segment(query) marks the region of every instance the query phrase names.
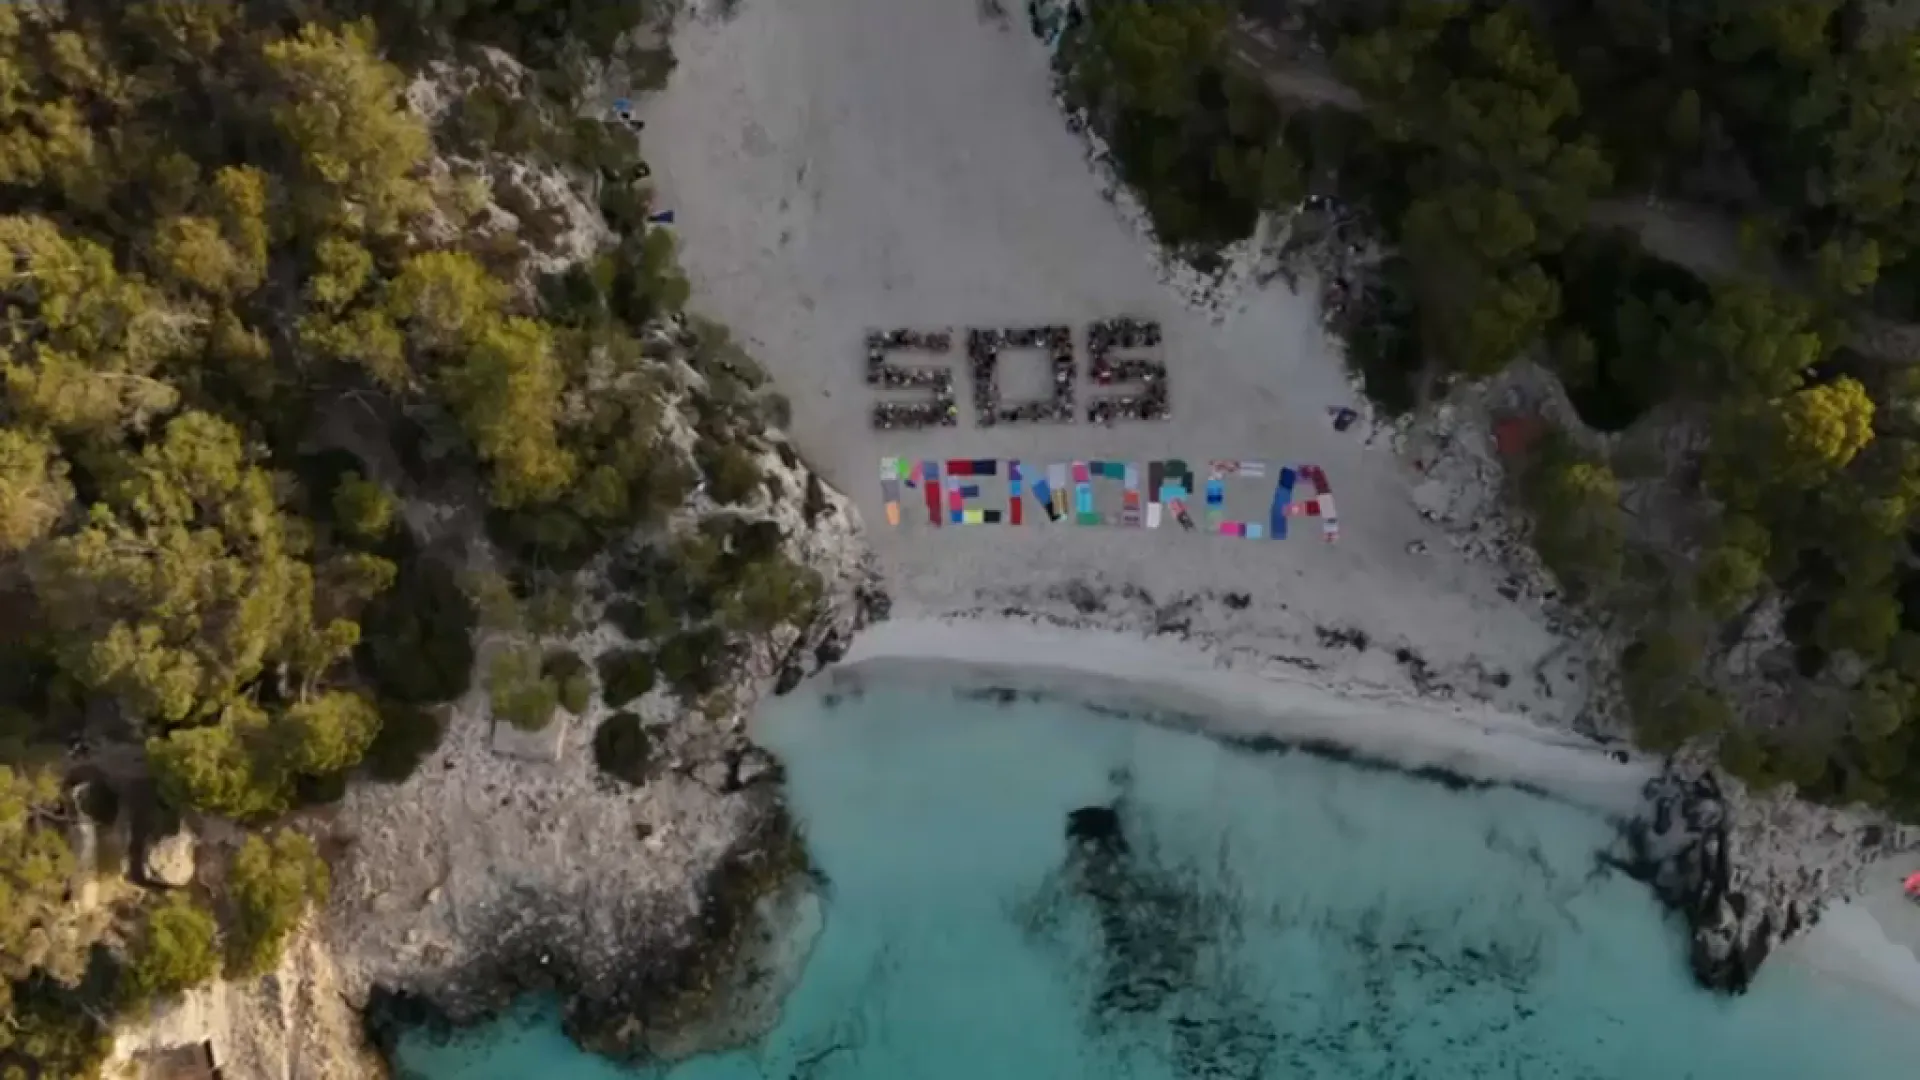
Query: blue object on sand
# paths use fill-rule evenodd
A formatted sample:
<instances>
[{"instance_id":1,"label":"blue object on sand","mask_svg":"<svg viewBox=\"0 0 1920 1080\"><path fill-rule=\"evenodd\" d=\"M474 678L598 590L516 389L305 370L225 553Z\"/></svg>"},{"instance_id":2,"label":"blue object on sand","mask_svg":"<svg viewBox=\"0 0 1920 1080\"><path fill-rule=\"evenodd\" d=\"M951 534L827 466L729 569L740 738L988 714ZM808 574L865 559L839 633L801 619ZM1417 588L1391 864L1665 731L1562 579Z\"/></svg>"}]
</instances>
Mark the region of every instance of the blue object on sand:
<instances>
[{"instance_id":1,"label":"blue object on sand","mask_svg":"<svg viewBox=\"0 0 1920 1080\"><path fill-rule=\"evenodd\" d=\"M613 101L612 105L614 113L623 119L628 117L632 110L632 104L630 99L624 98L618 98Z\"/></svg>"},{"instance_id":2,"label":"blue object on sand","mask_svg":"<svg viewBox=\"0 0 1920 1080\"><path fill-rule=\"evenodd\" d=\"M649 215L647 220L649 224L664 224L669 225L674 223L675 219L675 215L674 211L664 211Z\"/></svg>"}]
</instances>

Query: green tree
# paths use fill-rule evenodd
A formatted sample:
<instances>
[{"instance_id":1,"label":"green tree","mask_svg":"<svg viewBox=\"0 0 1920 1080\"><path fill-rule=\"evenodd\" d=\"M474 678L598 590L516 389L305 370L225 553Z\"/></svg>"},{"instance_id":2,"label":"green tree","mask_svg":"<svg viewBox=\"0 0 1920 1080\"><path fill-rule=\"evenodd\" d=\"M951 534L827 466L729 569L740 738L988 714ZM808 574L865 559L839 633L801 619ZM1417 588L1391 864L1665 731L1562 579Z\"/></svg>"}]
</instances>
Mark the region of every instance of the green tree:
<instances>
[{"instance_id":1,"label":"green tree","mask_svg":"<svg viewBox=\"0 0 1920 1080\"><path fill-rule=\"evenodd\" d=\"M1881 273L1881 254L1879 242L1872 238L1854 235L1830 238L1814 252L1814 271L1817 288L1823 295L1835 299L1860 296L1872 288Z\"/></svg>"},{"instance_id":2,"label":"green tree","mask_svg":"<svg viewBox=\"0 0 1920 1080\"><path fill-rule=\"evenodd\" d=\"M74 871L73 855L57 824L64 817L57 779L51 772L23 772L0 763L0 1019L13 1015L13 988L37 971L50 971L66 983L77 981L87 941L74 933L65 899Z\"/></svg>"},{"instance_id":3,"label":"green tree","mask_svg":"<svg viewBox=\"0 0 1920 1080\"><path fill-rule=\"evenodd\" d=\"M1729 617L1748 602L1766 580L1766 565L1771 552L1771 538L1762 526L1748 517L1732 516L1722 521L1715 543L1702 555L1695 573L1695 595L1705 609L1719 617Z\"/></svg>"},{"instance_id":4,"label":"green tree","mask_svg":"<svg viewBox=\"0 0 1920 1080\"><path fill-rule=\"evenodd\" d=\"M252 463L237 431L216 417L192 411L169 421L164 436L119 462L83 529L50 542L30 569L44 608L61 636L62 664L86 686L118 695L140 714L168 724L216 714L275 658L286 656L311 632L312 575L278 505L270 476Z\"/></svg>"},{"instance_id":5,"label":"green tree","mask_svg":"<svg viewBox=\"0 0 1920 1080\"><path fill-rule=\"evenodd\" d=\"M588 665L578 654L570 650L557 650L547 654L542 662L541 677L556 687L558 703L571 714L582 715L588 710L593 693L593 682Z\"/></svg>"},{"instance_id":6,"label":"green tree","mask_svg":"<svg viewBox=\"0 0 1920 1080\"><path fill-rule=\"evenodd\" d=\"M1681 340L1675 353L1692 361L1691 384L1701 395L1732 395L1754 398L1777 398L1801 387L1806 373L1824 356L1824 344L1812 328L1813 310L1805 300L1761 284L1735 281L1715 287L1711 304L1699 319L1678 324Z\"/></svg>"},{"instance_id":7,"label":"green tree","mask_svg":"<svg viewBox=\"0 0 1920 1080\"><path fill-rule=\"evenodd\" d=\"M1414 200L1401 226L1406 252L1412 264L1421 320L1431 350L1453 366L1475 375L1498 371L1542 335L1559 309L1559 288L1529 256L1537 238L1534 221L1513 193L1462 183Z\"/></svg>"},{"instance_id":8,"label":"green tree","mask_svg":"<svg viewBox=\"0 0 1920 1080\"><path fill-rule=\"evenodd\" d=\"M0 267L0 291L11 305L6 317L7 347L0 355L0 377L4 377L5 399L16 424L41 426L57 433L116 433L123 428L139 429L177 404L179 391L156 375L161 366L192 351L197 345L191 315L172 306L151 286L119 275L110 250L89 240L67 236L56 223L41 217L0 217L0 247L12 253L10 264Z\"/></svg>"},{"instance_id":9,"label":"green tree","mask_svg":"<svg viewBox=\"0 0 1920 1080\"><path fill-rule=\"evenodd\" d=\"M343 236L330 235L321 238L314 247L314 270L307 280L305 290L308 303L318 310L329 313L338 313L359 296L372 279L374 268L373 257L367 249L352 239Z\"/></svg>"},{"instance_id":10,"label":"green tree","mask_svg":"<svg viewBox=\"0 0 1920 1080\"><path fill-rule=\"evenodd\" d=\"M332 507L335 518L348 535L363 541L375 541L385 536L393 526L396 502L391 493L377 483L366 479L357 472L349 472L342 475L333 492Z\"/></svg>"},{"instance_id":11,"label":"green tree","mask_svg":"<svg viewBox=\"0 0 1920 1080\"><path fill-rule=\"evenodd\" d=\"M1872 440L1875 405L1862 384L1848 376L1804 389L1788 396L1780 405L1782 465L1795 471L1823 477L1847 465Z\"/></svg>"},{"instance_id":12,"label":"green tree","mask_svg":"<svg viewBox=\"0 0 1920 1080\"><path fill-rule=\"evenodd\" d=\"M218 928L213 915L182 893L174 893L147 911L138 936L131 945L129 963L125 974L127 993L136 1003L172 996L212 979L220 970Z\"/></svg>"},{"instance_id":13,"label":"green tree","mask_svg":"<svg viewBox=\"0 0 1920 1080\"><path fill-rule=\"evenodd\" d=\"M147 759L163 795L174 805L246 821L264 819L285 812L289 802L289 776L272 747L274 734L269 716L258 706L244 699L231 702L216 721L189 727L179 727L147 740Z\"/></svg>"},{"instance_id":14,"label":"green tree","mask_svg":"<svg viewBox=\"0 0 1920 1080\"><path fill-rule=\"evenodd\" d=\"M248 837L234 858L229 872L229 894L234 906L234 921L229 942L228 971L236 975L257 975L272 969L278 963L287 939L298 925L309 904L324 903L331 885L328 870L311 840L298 832L281 828L268 839L256 834Z\"/></svg>"},{"instance_id":15,"label":"green tree","mask_svg":"<svg viewBox=\"0 0 1920 1080\"><path fill-rule=\"evenodd\" d=\"M1815 634L1821 647L1831 652L1847 650L1871 661L1880 659L1899 628L1900 612L1899 604L1884 582L1863 581L1849 583L1824 607Z\"/></svg>"},{"instance_id":16,"label":"green tree","mask_svg":"<svg viewBox=\"0 0 1920 1080\"><path fill-rule=\"evenodd\" d=\"M419 176L431 147L425 124L402 104L404 74L378 57L372 24L364 22L335 29L308 22L290 37L269 38L263 47L270 115L299 172L302 213L317 233L390 235L427 205L428 193Z\"/></svg>"},{"instance_id":17,"label":"green tree","mask_svg":"<svg viewBox=\"0 0 1920 1080\"><path fill-rule=\"evenodd\" d=\"M722 625L739 632L766 633L783 624L798 625L810 617L823 592L822 584L816 570L795 563L783 555L754 560L742 567L718 605Z\"/></svg>"},{"instance_id":18,"label":"green tree","mask_svg":"<svg viewBox=\"0 0 1920 1080\"><path fill-rule=\"evenodd\" d=\"M386 310L406 329L409 339L420 348L453 357L470 348L501 319L509 289L468 253L449 251L430 251L409 259L388 288Z\"/></svg>"},{"instance_id":19,"label":"green tree","mask_svg":"<svg viewBox=\"0 0 1920 1080\"><path fill-rule=\"evenodd\" d=\"M636 786L643 784L651 761L651 741L639 716L630 712L619 712L602 721L595 731L593 747L596 764L602 772Z\"/></svg>"},{"instance_id":20,"label":"green tree","mask_svg":"<svg viewBox=\"0 0 1920 1080\"><path fill-rule=\"evenodd\" d=\"M49 534L70 509L74 493L67 478L68 470L56 447L45 436L15 428L0 428L0 555L18 553Z\"/></svg>"},{"instance_id":21,"label":"green tree","mask_svg":"<svg viewBox=\"0 0 1920 1080\"><path fill-rule=\"evenodd\" d=\"M542 674L543 658L537 649L526 647L503 649L488 663L487 686L492 714L523 730L538 731L548 726L560 704L559 686Z\"/></svg>"},{"instance_id":22,"label":"green tree","mask_svg":"<svg viewBox=\"0 0 1920 1080\"><path fill-rule=\"evenodd\" d=\"M371 701L357 693L343 690L323 693L291 705L274 725L279 745L275 748L282 767L294 773L319 776L340 772L357 765L378 733L380 722L378 711Z\"/></svg>"},{"instance_id":23,"label":"green tree","mask_svg":"<svg viewBox=\"0 0 1920 1080\"><path fill-rule=\"evenodd\" d=\"M1621 514L1618 481L1605 463L1585 456L1564 436L1556 433L1542 440L1522 477L1522 494L1532 519L1534 548L1572 596L1580 597L1603 593L1618 583L1624 563L1624 525Z\"/></svg>"},{"instance_id":24,"label":"green tree","mask_svg":"<svg viewBox=\"0 0 1920 1080\"><path fill-rule=\"evenodd\" d=\"M655 670L650 654L639 649L618 649L608 651L597 658L596 665L599 673L602 697L608 707L618 709L650 691L655 683Z\"/></svg>"},{"instance_id":25,"label":"green tree","mask_svg":"<svg viewBox=\"0 0 1920 1080\"><path fill-rule=\"evenodd\" d=\"M1621 658L1621 688L1632 715L1637 742L1648 749L1667 753L1696 738L1725 730L1732 725L1731 711L1724 699L1696 679L1701 659L1700 642L1671 628L1655 628L1645 633L1624 651Z\"/></svg>"}]
</instances>

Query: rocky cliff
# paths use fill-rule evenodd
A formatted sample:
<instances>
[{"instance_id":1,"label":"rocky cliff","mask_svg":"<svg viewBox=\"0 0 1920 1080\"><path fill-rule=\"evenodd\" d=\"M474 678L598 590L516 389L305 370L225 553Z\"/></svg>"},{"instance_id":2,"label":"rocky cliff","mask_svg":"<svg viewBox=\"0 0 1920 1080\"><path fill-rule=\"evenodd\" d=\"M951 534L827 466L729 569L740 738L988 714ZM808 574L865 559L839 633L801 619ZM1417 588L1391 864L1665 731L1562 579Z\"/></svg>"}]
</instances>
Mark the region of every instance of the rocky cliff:
<instances>
[{"instance_id":1,"label":"rocky cliff","mask_svg":"<svg viewBox=\"0 0 1920 1080\"><path fill-rule=\"evenodd\" d=\"M784 806L778 763L749 740L744 720L766 692L786 690L839 655L858 628L887 609L869 566L856 512L775 440L759 465L781 481L745 513L781 524L791 557L819 572L827 588L817 617L806 628L785 628L751 645L728 692L691 706L662 687L626 707L644 718L654 748L644 784L619 783L598 770L591 745L596 724L611 711L596 700L585 716L560 720L533 746L490 719L484 688L449 706L445 741L404 784L357 783L328 818L308 823L334 853L332 898L276 972L257 981L212 984L119 1034L119 1060L158 1048L206 1042L225 1075L261 1080L357 1080L380 1072L371 1045L415 1022L476 1022L529 990L558 992L577 1040L616 1057L669 1060L751 1040L772 1024L821 918L803 844ZM603 623L565 642L587 658L620 642Z\"/></svg>"},{"instance_id":2,"label":"rocky cliff","mask_svg":"<svg viewBox=\"0 0 1920 1080\"><path fill-rule=\"evenodd\" d=\"M1664 904L1683 919L1690 933L1689 960L1698 983L1711 990L1736 994L1744 992L1769 954L1783 942L1815 924L1826 904L1861 890L1869 874L1889 856L1920 847L1920 830L1894 826L1878 819L1799 801L1789 793L1753 794L1707 767L1672 763L1647 785L1643 813L1624 828L1615 861L1624 871L1649 884Z\"/></svg>"}]
</instances>

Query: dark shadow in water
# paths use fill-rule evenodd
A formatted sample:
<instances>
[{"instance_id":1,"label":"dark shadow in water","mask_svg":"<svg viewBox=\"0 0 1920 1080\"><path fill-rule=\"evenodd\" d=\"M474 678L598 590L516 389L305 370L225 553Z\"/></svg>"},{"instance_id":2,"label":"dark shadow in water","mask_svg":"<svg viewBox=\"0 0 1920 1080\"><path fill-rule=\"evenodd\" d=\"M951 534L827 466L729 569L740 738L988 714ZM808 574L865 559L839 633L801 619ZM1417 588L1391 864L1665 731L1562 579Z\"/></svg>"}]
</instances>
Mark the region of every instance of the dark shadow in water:
<instances>
[{"instance_id":1,"label":"dark shadow in water","mask_svg":"<svg viewBox=\"0 0 1920 1080\"><path fill-rule=\"evenodd\" d=\"M1534 1048L1513 1030L1533 1017L1532 999L1546 964L1547 930L1522 914L1523 895L1510 898L1513 921L1491 931L1462 910L1391 911L1386 896L1359 910L1288 909L1281 903L1264 910L1238 886L1233 855L1223 847L1210 862L1166 858L1127 800L1124 793L1112 803L1069 812L1063 865L1012 913L1032 940L1066 965L1075 983L1087 985L1085 1021L1089 1038L1126 1051L1157 1056L1178 1076L1198 1080L1263 1080L1270 1077L1405 1077L1506 1075L1602 1080L1597 1073ZM1297 932L1333 954L1328 971L1302 972L1295 986L1271 984L1277 973L1257 971L1248 949L1250 929L1263 945ZM1488 845L1545 876L1549 902L1564 915L1566 903L1597 880L1593 873L1576 882L1559 880L1540 852L1495 831L1488 833Z\"/></svg>"}]
</instances>

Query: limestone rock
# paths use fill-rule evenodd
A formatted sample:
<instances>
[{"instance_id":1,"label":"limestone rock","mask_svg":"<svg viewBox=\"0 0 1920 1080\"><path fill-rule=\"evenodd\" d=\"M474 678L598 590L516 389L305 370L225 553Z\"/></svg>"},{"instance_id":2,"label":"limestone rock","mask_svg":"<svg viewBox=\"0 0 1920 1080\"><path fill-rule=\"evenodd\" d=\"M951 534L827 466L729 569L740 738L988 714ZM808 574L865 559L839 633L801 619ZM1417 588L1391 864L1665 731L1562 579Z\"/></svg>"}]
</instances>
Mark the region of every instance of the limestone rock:
<instances>
[{"instance_id":1,"label":"limestone rock","mask_svg":"<svg viewBox=\"0 0 1920 1080\"><path fill-rule=\"evenodd\" d=\"M173 834L153 840L146 848L141 863L142 875L147 882L168 888L184 888L191 884L196 870L196 840L191 830L184 826Z\"/></svg>"},{"instance_id":2,"label":"limestone rock","mask_svg":"<svg viewBox=\"0 0 1920 1080\"><path fill-rule=\"evenodd\" d=\"M1898 827L1877 818L1800 801L1787 792L1753 795L1712 767L1675 763L1647 784L1643 813L1625 828L1614 861L1629 874L1649 884L1661 900L1685 920L1691 933L1690 960L1695 979L1708 990L1742 994L1774 948L1815 924L1826 904L1861 890L1867 873L1884 858L1920 847L1920 830Z\"/></svg>"}]
</instances>

